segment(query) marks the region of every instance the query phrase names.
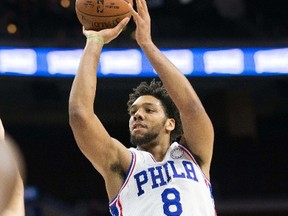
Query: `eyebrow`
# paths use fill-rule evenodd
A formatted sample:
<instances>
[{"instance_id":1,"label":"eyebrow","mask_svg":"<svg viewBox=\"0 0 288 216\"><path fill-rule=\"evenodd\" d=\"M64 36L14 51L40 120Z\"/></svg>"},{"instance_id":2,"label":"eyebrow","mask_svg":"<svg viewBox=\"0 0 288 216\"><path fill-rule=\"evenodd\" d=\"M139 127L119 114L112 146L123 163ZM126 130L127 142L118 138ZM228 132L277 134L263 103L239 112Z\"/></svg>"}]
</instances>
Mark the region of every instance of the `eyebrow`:
<instances>
[{"instance_id":1,"label":"eyebrow","mask_svg":"<svg viewBox=\"0 0 288 216\"><path fill-rule=\"evenodd\" d=\"M156 106L161 104L154 103L146 102L140 105L143 106ZM130 109L131 109L138 106L139 105L133 104L135 105L131 105Z\"/></svg>"}]
</instances>

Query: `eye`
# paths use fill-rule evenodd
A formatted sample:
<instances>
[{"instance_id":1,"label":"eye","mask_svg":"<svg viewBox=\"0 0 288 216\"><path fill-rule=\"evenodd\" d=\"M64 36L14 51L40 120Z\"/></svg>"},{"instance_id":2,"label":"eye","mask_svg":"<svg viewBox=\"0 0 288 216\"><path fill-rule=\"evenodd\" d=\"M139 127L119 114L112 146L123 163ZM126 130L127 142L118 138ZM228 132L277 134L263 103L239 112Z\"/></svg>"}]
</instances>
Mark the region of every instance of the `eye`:
<instances>
[{"instance_id":1,"label":"eye","mask_svg":"<svg viewBox=\"0 0 288 216\"><path fill-rule=\"evenodd\" d=\"M129 115L132 116L137 112L134 110L129 110Z\"/></svg>"},{"instance_id":2,"label":"eye","mask_svg":"<svg viewBox=\"0 0 288 216\"><path fill-rule=\"evenodd\" d=\"M152 109L146 109L147 114L148 113L151 113L155 111Z\"/></svg>"}]
</instances>

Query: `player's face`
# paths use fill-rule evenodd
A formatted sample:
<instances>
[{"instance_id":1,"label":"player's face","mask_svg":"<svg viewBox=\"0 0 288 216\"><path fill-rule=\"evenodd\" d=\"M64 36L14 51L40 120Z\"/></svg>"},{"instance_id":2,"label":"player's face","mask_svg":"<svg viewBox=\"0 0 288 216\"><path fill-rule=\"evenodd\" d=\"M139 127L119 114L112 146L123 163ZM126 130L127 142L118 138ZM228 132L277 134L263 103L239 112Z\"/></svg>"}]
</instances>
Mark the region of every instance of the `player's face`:
<instances>
[{"instance_id":1,"label":"player's face","mask_svg":"<svg viewBox=\"0 0 288 216\"><path fill-rule=\"evenodd\" d=\"M145 95L138 98L132 105L129 111L130 115L129 126L131 138L131 143L135 146L153 142L155 139L163 133L165 133L165 125L167 118L165 114L164 109L160 101L154 97L149 95Z\"/></svg>"}]
</instances>

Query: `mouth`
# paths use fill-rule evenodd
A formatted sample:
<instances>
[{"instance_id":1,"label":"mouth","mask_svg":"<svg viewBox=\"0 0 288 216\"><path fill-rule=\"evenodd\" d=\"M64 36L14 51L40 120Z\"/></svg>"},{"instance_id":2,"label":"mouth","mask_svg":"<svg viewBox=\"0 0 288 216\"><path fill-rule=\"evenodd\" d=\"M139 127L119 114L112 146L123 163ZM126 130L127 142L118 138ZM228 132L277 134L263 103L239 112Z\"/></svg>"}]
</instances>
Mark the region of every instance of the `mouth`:
<instances>
[{"instance_id":1,"label":"mouth","mask_svg":"<svg viewBox=\"0 0 288 216\"><path fill-rule=\"evenodd\" d=\"M146 128L146 126L142 124L138 123L135 123L132 127L132 129L133 131L138 130L140 130Z\"/></svg>"}]
</instances>

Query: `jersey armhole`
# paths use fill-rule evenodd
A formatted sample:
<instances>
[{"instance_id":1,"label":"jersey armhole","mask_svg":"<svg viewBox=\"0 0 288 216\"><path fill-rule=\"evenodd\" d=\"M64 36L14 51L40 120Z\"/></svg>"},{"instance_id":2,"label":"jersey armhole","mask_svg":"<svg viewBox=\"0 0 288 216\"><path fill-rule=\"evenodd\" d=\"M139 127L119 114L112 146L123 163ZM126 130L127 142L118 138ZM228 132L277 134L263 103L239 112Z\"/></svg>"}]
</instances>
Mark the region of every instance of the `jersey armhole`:
<instances>
[{"instance_id":1,"label":"jersey armhole","mask_svg":"<svg viewBox=\"0 0 288 216\"><path fill-rule=\"evenodd\" d=\"M202 174L206 181L208 181L210 184L210 181L203 172L201 168L198 163L193 154L185 145L178 143L179 146L191 159L200 170Z\"/></svg>"},{"instance_id":2,"label":"jersey armhole","mask_svg":"<svg viewBox=\"0 0 288 216\"><path fill-rule=\"evenodd\" d=\"M132 156L131 162L128 170L124 181L118 193L109 203L109 207L111 208L116 203L121 192L127 184L134 170L136 162L136 154L133 150L129 149L128 149L130 152Z\"/></svg>"}]
</instances>

